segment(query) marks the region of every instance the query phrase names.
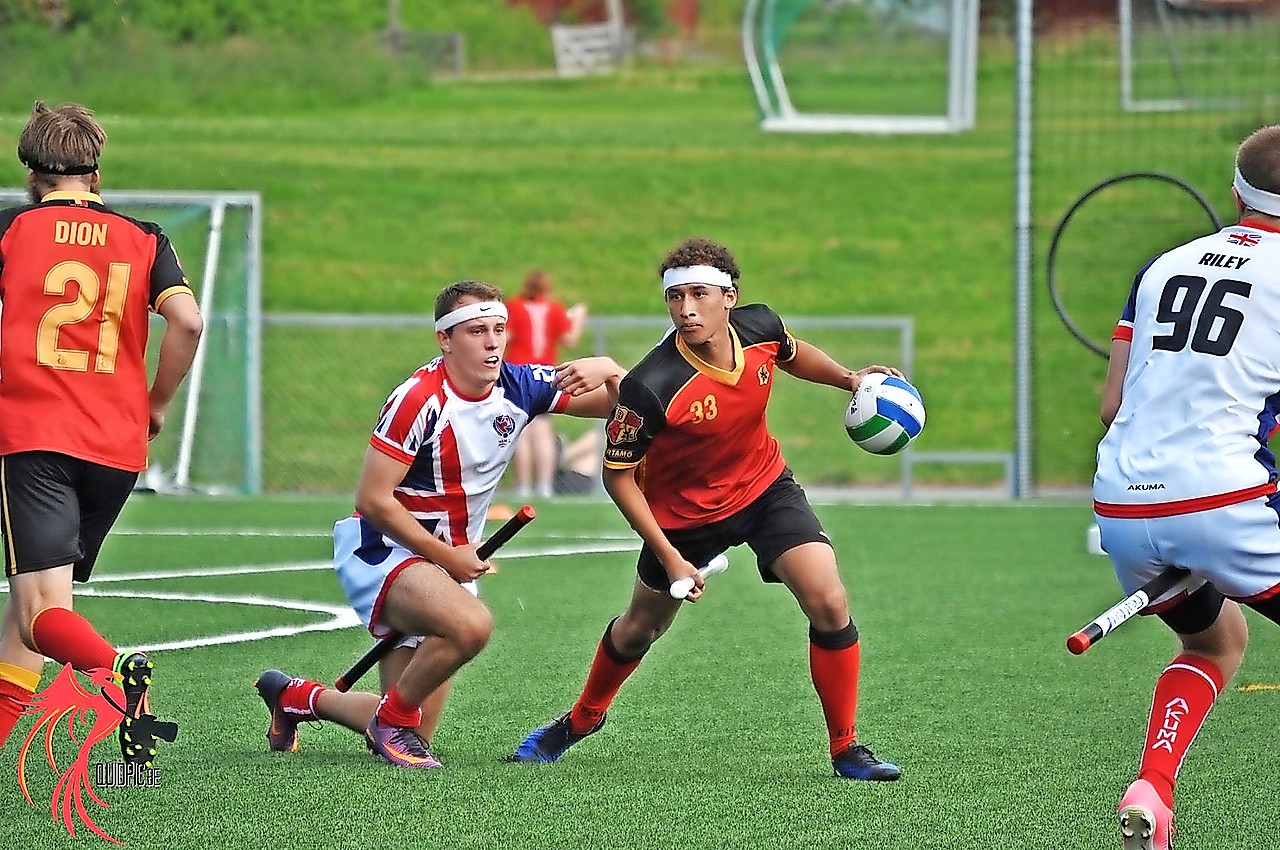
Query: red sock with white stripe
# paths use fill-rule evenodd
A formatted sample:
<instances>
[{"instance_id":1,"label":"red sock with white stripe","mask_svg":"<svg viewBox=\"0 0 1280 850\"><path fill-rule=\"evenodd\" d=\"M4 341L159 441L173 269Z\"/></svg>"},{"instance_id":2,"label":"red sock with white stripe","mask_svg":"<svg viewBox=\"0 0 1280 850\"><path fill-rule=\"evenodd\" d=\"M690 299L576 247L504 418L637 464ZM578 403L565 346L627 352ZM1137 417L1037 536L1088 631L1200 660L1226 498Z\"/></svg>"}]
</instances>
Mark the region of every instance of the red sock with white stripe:
<instances>
[{"instance_id":1,"label":"red sock with white stripe","mask_svg":"<svg viewBox=\"0 0 1280 850\"><path fill-rule=\"evenodd\" d=\"M397 689L393 687L384 696L380 702L376 712L376 719L384 726L391 726L415 728L422 722L422 714L420 705L407 703L400 696Z\"/></svg>"},{"instance_id":2,"label":"red sock with white stripe","mask_svg":"<svg viewBox=\"0 0 1280 850\"><path fill-rule=\"evenodd\" d=\"M1185 755L1224 685L1224 677L1220 669L1211 661L1199 655L1184 653L1175 658L1157 680L1138 777L1151 783L1167 806L1173 808L1173 792L1177 775Z\"/></svg>"},{"instance_id":3,"label":"red sock with white stripe","mask_svg":"<svg viewBox=\"0 0 1280 850\"><path fill-rule=\"evenodd\" d=\"M294 720L301 722L318 719L316 713L316 701L320 694L326 690L320 683L295 677L280 693L279 704L282 710Z\"/></svg>"}]
</instances>

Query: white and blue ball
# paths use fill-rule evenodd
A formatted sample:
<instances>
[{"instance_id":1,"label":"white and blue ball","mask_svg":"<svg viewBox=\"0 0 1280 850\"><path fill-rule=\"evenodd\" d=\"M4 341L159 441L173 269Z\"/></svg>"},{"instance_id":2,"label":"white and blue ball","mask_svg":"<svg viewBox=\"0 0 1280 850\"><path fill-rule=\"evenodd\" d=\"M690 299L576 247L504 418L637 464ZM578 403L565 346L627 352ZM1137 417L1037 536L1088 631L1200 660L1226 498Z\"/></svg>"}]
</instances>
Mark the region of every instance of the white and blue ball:
<instances>
[{"instance_id":1,"label":"white and blue ball","mask_svg":"<svg viewBox=\"0 0 1280 850\"><path fill-rule=\"evenodd\" d=\"M884 455L896 454L908 446L922 431L926 418L925 410L920 393L905 379L881 373L871 373L863 378L845 413L845 427L850 438L861 448L873 454Z\"/></svg>"}]
</instances>

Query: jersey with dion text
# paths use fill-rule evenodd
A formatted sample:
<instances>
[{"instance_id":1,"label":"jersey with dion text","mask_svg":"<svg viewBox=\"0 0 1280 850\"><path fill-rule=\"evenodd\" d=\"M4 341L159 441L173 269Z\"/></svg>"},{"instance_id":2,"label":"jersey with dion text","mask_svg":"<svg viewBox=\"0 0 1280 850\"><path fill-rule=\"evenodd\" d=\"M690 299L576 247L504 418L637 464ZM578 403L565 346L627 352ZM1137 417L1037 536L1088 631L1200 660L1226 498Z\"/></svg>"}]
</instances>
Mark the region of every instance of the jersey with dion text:
<instances>
[{"instance_id":1,"label":"jersey with dion text","mask_svg":"<svg viewBox=\"0 0 1280 850\"><path fill-rule=\"evenodd\" d=\"M191 292L171 244L158 225L135 220L109 210L98 196L87 192L54 192L39 204L0 211L0 411L0 455L26 451L52 451L131 472L146 468L149 412L148 379L145 360L150 310L159 310L167 297Z\"/></svg>"}]
</instances>

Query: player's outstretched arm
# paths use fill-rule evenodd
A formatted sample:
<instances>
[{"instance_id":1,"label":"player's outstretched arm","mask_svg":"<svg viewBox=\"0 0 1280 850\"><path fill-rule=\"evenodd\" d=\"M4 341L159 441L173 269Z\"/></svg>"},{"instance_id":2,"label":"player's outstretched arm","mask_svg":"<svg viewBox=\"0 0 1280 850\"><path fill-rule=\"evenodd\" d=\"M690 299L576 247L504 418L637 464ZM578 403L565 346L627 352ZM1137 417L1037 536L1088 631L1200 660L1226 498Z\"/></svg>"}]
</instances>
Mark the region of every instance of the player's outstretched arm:
<instances>
[{"instance_id":1,"label":"player's outstretched arm","mask_svg":"<svg viewBox=\"0 0 1280 850\"><path fill-rule=\"evenodd\" d=\"M796 354L791 360L777 363L779 368L798 378L809 381L855 392L866 374L883 373L903 377L902 372L894 367L872 365L856 371L848 369L837 362L819 348L802 340L795 340Z\"/></svg>"},{"instance_id":2,"label":"player's outstretched arm","mask_svg":"<svg viewBox=\"0 0 1280 850\"><path fill-rule=\"evenodd\" d=\"M572 397L564 412L581 417L606 418L617 401L620 383L626 372L611 358L603 356L581 358L556 366L556 387Z\"/></svg>"},{"instance_id":3,"label":"player's outstretched arm","mask_svg":"<svg viewBox=\"0 0 1280 850\"><path fill-rule=\"evenodd\" d=\"M160 345L156 371L149 394L150 412L149 437L155 437L163 426L166 412L182 382L192 366L203 329L203 322L196 299L190 293L180 292L164 299L159 306L159 313L165 319L166 325Z\"/></svg>"}]
</instances>

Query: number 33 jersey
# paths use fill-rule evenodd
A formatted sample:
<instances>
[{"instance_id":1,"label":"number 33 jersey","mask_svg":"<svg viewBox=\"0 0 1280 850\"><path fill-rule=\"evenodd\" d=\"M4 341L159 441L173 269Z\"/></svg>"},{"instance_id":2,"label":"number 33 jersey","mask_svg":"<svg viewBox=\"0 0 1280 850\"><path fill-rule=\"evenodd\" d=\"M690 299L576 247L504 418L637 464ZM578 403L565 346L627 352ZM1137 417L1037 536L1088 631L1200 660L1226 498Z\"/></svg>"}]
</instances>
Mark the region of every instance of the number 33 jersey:
<instances>
[{"instance_id":1,"label":"number 33 jersey","mask_svg":"<svg viewBox=\"0 0 1280 850\"><path fill-rule=\"evenodd\" d=\"M107 209L97 195L84 192L57 192L46 195L41 204L0 211L0 455L36 450L52 451L127 471L141 471L146 465L149 407L146 363L149 310L157 310L170 295L191 292L173 249L158 225L137 221Z\"/></svg>"},{"instance_id":2,"label":"number 33 jersey","mask_svg":"<svg viewBox=\"0 0 1280 850\"><path fill-rule=\"evenodd\" d=\"M1102 516L1145 517L1174 515L1224 506L1275 492L1276 458L1267 444L1280 412L1280 232L1251 222L1232 226L1178 247L1155 259L1138 274L1113 338L1132 342L1119 411L1098 448L1098 467L1094 482L1095 507Z\"/></svg>"},{"instance_id":3,"label":"number 33 jersey","mask_svg":"<svg viewBox=\"0 0 1280 850\"><path fill-rule=\"evenodd\" d=\"M787 362L795 356L795 343L778 316L766 306L756 304L732 309L728 323L734 347L734 370L727 371L705 363L685 345L678 333L671 332L622 380L618 402L606 426L607 443L604 465L612 470L639 467L636 477L657 523L666 530L690 528L727 517L752 503L786 468L778 442L767 430L765 411L772 386L776 362Z\"/></svg>"}]
</instances>

